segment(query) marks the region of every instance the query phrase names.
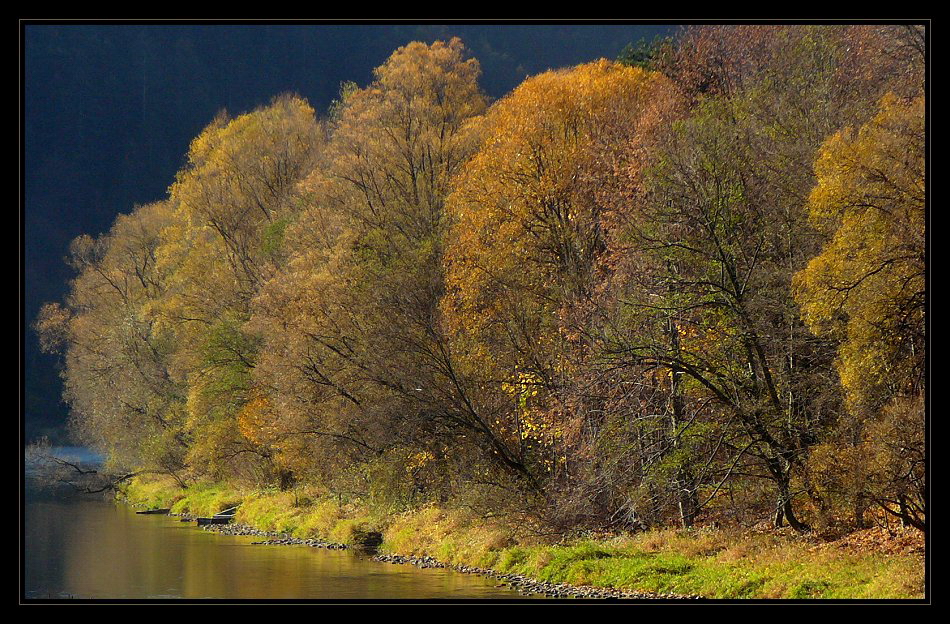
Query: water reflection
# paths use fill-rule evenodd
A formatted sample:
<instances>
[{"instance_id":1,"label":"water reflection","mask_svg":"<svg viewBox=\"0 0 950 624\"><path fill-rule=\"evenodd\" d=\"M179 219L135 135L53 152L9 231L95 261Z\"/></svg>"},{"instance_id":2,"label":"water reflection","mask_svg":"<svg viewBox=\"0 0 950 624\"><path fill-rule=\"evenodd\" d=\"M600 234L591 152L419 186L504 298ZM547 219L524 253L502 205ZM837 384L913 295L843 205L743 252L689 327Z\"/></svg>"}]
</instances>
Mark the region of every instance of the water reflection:
<instances>
[{"instance_id":1,"label":"water reflection","mask_svg":"<svg viewBox=\"0 0 950 624\"><path fill-rule=\"evenodd\" d=\"M325 599L344 600L393 599L406 600L494 598L519 599L519 594L496 586L493 580L443 570L381 564L347 551L329 551L301 546L270 546L250 544L257 538L224 536L203 531L174 517L137 515L126 507L101 500L30 497L25 510L25 571L24 584L26 598L209 599Z\"/></svg>"}]
</instances>

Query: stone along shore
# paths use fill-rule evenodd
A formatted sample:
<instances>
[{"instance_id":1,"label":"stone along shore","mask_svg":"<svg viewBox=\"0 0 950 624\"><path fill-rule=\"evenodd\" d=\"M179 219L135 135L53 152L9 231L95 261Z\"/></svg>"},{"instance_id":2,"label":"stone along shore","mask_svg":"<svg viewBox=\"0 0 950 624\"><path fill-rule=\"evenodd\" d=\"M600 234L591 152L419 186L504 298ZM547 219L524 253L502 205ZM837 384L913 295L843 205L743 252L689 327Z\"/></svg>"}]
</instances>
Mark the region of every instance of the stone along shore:
<instances>
[{"instance_id":1,"label":"stone along shore","mask_svg":"<svg viewBox=\"0 0 950 624\"><path fill-rule=\"evenodd\" d=\"M497 587L507 586L525 596L542 595L553 598L660 600L698 600L701 596L653 593L553 583L534 579L521 575L503 573L493 569L446 563L429 556L419 557L395 554L375 554L371 551L361 550L370 555L375 562L403 565L414 565L421 568L442 568L468 574L474 574L499 580ZM354 549L349 545L317 539L304 539L273 531L265 531L246 524L202 525L203 530L234 536L255 536L266 538L251 544L260 545L300 545L331 550ZM183 516L182 521L194 520L188 516Z\"/></svg>"}]
</instances>

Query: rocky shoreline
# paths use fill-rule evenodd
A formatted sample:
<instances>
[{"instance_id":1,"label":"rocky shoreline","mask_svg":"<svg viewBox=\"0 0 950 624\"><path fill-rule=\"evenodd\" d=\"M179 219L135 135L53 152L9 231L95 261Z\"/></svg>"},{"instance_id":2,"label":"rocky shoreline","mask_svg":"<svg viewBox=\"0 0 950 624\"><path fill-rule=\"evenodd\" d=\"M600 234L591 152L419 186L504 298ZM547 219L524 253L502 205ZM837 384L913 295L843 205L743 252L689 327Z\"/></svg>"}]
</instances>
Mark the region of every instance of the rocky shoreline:
<instances>
[{"instance_id":1,"label":"rocky shoreline","mask_svg":"<svg viewBox=\"0 0 950 624\"><path fill-rule=\"evenodd\" d=\"M203 530L230 536L254 536L268 538L263 540L250 543L256 545L300 545L331 550L344 550L350 548L347 544L336 543L317 539L305 539L293 537L283 533L258 529L249 525L231 523L223 524L203 525L199 527ZM195 517L182 514L167 514L171 515L178 515L182 521L194 521Z\"/></svg>"},{"instance_id":2,"label":"rocky shoreline","mask_svg":"<svg viewBox=\"0 0 950 624\"><path fill-rule=\"evenodd\" d=\"M497 587L509 586L523 595L542 595L553 598L663 600L700 600L702 596L669 594L617 590L615 589L572 585L564 583L559 584L533 579L522 575L502 573L493 569L475 567L458 564L447 564L429 556L417 557L401 555L377 555L372 558L380 562L415 565L424 568L445 568L468 574L490 577L502 581Z\"/></svg>"},{"instance_id":3,"label":"rocky shoreline","mask_svg":"<svg viewBox=\"0 0 950 624\"><path fill-rule=\"evenodd\" d=\"M412 565L422 568L440 568L497 579L500 583L495 587L508 587L525 596L540 595L553 598L635 600L700 600L702 596L653 593L574 585L536 580L522 575L502 573L496 570L458 564L448 564L429 556L419 557L395 554L373 554L372 559L377 562L399 565ZM317 539L304 539L273 531L265 531L248 525L231 523L219 525L203 525L202 530L233 536L258 536L266 539L250 542L255 545L300 545L331 550L353 549L350 545ZM180 514L181 521L193 521L194 517Z\"/></svg>"}]
</instances>

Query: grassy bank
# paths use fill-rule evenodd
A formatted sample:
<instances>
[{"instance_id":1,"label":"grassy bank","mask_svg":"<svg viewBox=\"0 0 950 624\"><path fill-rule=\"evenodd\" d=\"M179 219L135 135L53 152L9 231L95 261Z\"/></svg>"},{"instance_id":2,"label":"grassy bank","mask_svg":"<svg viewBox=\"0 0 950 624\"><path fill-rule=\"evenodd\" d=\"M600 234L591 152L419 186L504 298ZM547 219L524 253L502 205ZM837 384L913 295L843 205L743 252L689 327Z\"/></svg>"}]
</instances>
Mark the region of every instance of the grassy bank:
<instances>
[{"instance_id":1,"label":"grassy bank","mask_svg":"<svg viewBox=\"0 0 950 624\"><path fill-rule=\"evenodd\" d=\"M351 544L356 533L367 530L381 531L385 539L380 551L410 555L429 555L447 563L491 568L551 582L654 592L702 595L711 598L773 598L782 599L837 598L860 599L923 598L924 561L921 553L888 553L876 548L854 548L845 543L822 543L793 535L709 529L691 531L657 530L634 535L553 543L542 538L520 535L499 521L481 520L466 512L428 507L408 513L392 514L371 510L310 491L289 492L237 490L211 484L180 490L171 480L134 480L123 493L130 503L152 508L170 507L173 513L208 515L240 502L235 521L265 530L285 532L299 538L317 538Z\"/></svg>"}]
</instances>

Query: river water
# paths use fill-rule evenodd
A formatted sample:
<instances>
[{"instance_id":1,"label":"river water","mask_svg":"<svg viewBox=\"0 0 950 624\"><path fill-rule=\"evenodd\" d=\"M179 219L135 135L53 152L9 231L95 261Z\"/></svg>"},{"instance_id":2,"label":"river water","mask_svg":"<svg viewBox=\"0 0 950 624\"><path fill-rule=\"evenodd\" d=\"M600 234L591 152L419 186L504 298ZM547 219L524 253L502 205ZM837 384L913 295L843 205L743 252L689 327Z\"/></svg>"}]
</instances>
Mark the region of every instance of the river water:
<instances>
[{"instance_id":1,"label":"river water","mask_svg":"<svg viewBox=\"0 0 950 624\"><path fill-rule=\"evenodd\" d=\"M38 599L231 600L321 600L344 601L380 600L415 601L485 599L522 600L520 594L497 585L497 580L440 569L423 569L413 566L380 563L350 551L327 550L305 546L252 545L261 537L220 535L180 521L176 516L138 515L127 506L96 497L56 496L28 490L25 498L23 536L23 597L28 600Z\"/></svg>"}]
</instances>

